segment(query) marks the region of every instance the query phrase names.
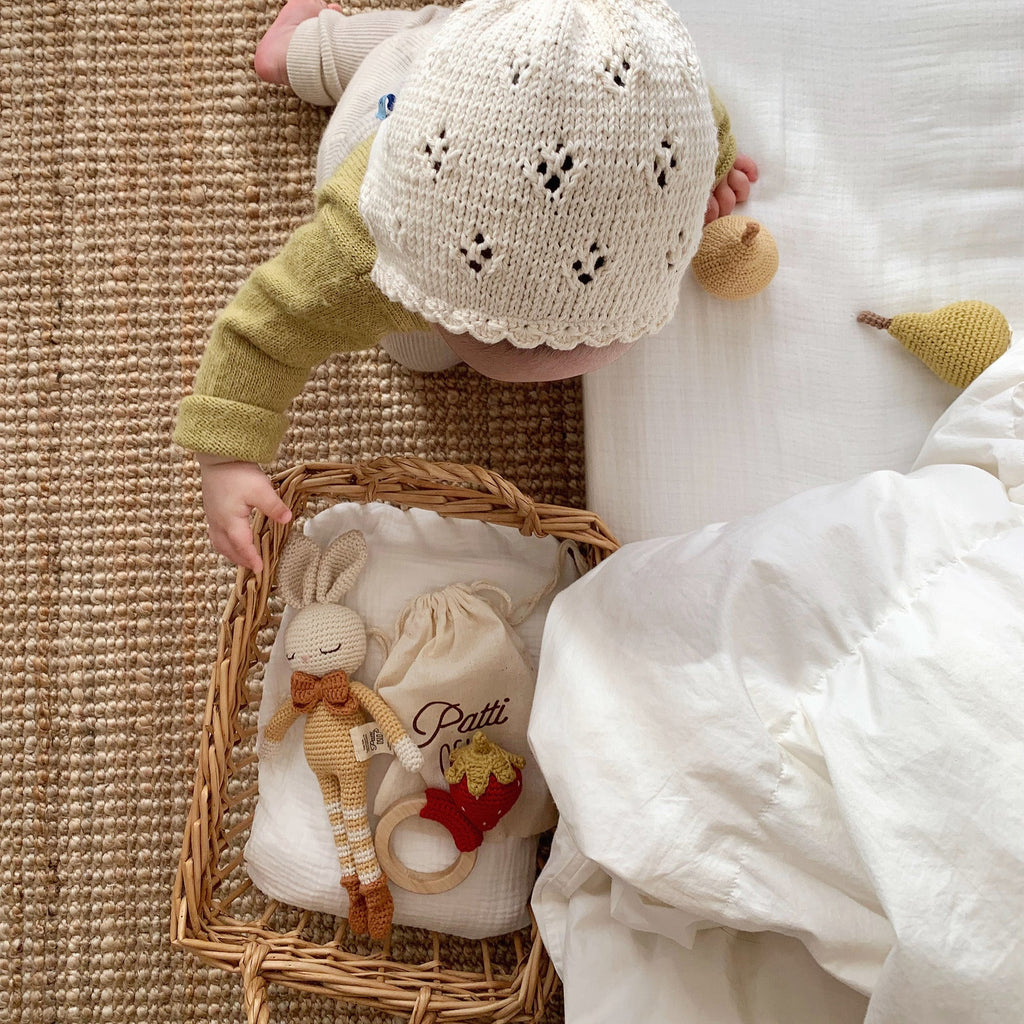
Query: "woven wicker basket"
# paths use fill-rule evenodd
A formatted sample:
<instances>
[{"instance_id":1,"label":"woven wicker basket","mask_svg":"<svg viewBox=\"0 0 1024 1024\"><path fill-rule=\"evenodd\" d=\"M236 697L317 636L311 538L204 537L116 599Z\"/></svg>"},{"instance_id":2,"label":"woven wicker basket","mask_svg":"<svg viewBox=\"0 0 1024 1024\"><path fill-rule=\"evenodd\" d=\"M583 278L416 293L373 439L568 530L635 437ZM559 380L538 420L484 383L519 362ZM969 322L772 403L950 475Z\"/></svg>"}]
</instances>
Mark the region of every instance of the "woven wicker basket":
<instances>
[{"instance_id":1,"label":"woven wicker basket","mask_svg":"<svg viewBox=\"0 0 1024 1024\"><path fill-rule=\"evenodd\" d=\"M241 569L224 611L199 748L199 764L173 893L171 941L211 964L241 974L248 1021L269 1022L268 982L322 994L406 1018L413 1024L436 1022L521 1022L538 1020L558 980L535 929L480 943L397 926L382 947L348 933L346 921L284 906L261 895L244 873L243 850L253 818L257 793L255 744L259 686L282 609L273 585L278 558L290 529L257 517L256 537L265 565L260 575ZM526 535L553 536L578 542L588 564L594 565L619 546L598 518L585 511L534 502L496 475L475 467L405 458L384 458L362 463L301 466L276 476L275 485L297 519L341 501L378 501L515 527Z\"/></svg>"}]
</instances>

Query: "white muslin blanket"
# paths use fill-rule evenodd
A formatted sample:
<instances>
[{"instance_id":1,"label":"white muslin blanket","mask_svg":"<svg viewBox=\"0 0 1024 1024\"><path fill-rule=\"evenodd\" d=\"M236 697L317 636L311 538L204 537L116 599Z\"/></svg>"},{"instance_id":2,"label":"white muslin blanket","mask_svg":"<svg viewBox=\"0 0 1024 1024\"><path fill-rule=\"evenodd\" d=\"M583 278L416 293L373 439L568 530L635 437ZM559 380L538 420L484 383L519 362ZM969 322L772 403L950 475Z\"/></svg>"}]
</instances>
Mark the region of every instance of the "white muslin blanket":
<instances>
[{"instance_id":1,"label":"white muslin blanket","mask_svg":"<svg viewBox=\"0 0 1024 1024\"><path fill-rule=\"evenodd\" d=\"M558 597L548 617L529 739L562 815L554 854L535 891L534 908L565 985L567 1024L644 1020L645 1024L860 1021L876 1024L1004 1024L1024 1017L1024 348L1019 343L980 377L935 425L911 473L878 472L806 491L759 514L687 534L629 544Z\"/></svg>"},{"instance_id":2,"label":"white muslin blanket","mask_svg":"<svg viewBox=\"0 0 1024 1024\"><path fill-rule=\"evenodd\" d=\"M537 595L552 583L553 569L561 564L560 588L576 577L574 567L560 557L556 538L524 537L514 529L483 522L445 518L431 512L376 503L361 504L341 502L304 523L304 532L323 548L350 528L362 531L368 545L368 566L345 599L368 626L388 634L408 601L455 583L492 580L517 604L534 610L515 628L533 667L550 598L548 593L533 605ZM285 737L279 757L259 766L259 801L245 852L246 868L253 882L271 898L300 907L345 917L348 906L322 794L303 752L301 727L295 726ZM503 934L529 924L528 901L536 873L537 832L549 826L548 798L536 766L528 763L530 811L518 818L527 827L512 835L488 834L469 877L453 889L437 894L412 893L393 885L396 923L478 939ZM392 836L396 855L408 866L421 871L440 870L458 855L451 837L438 823L411 817ZM291 670L285 656L283 637L294 610L286 607L264 676L264 694L259 713L262 728L289 694ZM444 736L452 746L473 732L467 722L479 718L482 709L457 689L445 692ZM367 684L374 684L384 658L380 645L371 642L365 663L354 676ZM370 761L368 791L372 802L393 756L385 754ZM528 708L516 717L524 729ZM529 700L532 692L517 693L518 701ZM405 726L415 734L412 720Z\"/></svg>"}]
</instances>

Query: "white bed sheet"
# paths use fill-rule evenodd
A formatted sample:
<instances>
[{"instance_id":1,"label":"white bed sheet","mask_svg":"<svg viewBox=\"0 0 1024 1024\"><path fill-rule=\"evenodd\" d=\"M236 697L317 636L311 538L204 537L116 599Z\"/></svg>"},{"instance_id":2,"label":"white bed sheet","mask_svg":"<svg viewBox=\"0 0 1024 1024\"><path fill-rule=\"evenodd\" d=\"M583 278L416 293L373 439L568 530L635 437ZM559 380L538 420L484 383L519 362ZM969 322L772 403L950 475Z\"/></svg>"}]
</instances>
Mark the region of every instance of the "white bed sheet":
<instances>
[{"instance_id":1,"label":"white bed sheet","mask_svg":"<svg viewBox=\"0 0 1024 1024\"><path fill-rule=\"evenodd\" d=\"M807 489L886 469L907 473L933 425L958 395L888 336L855 323L861 308L892 315L975 297L1001 308L1018 335L1024 327L1024 5L1012 0L906 0L902 3L726 0L708 6L672 0L695 39L707 76L729 108L740 149L756 158L762 175L744 212L766 224L780 245L780 271L768 290L752 300L731 304L710 297L688 276L673 323L614 364L584 379L589 503L624 542L662 537L761 512ZM572 808L560 825L550 866L534 898L556 963L570 972L566 1003L568 1024L596 1024L624 1018L675 1024L685 1020L802 1024L851 1024L864 1019L874 983L848 987L821 969L798 941L781 933L726 930L643 901L602 859L585 829L575 834ZM1024 481L1019 444L1008 457L974 448L959 406L960 448L941 422L921 456L979 465L998 475L1018 503ZM905 1016L878 998L873 1019L926 1019ZM611 987L596 982L614 970L623 982ZM909 880L922 870L919 857L904 866Z\"/></svg>"},{"instance_id":2,"label":"white bed sheet","mask_svg":"<svg viewBox=\"0 0 1024 1024\"><path fill-rule=\"evenodd\" d=\"M1024 324L1024 6L1015 0L912 0L903 3L724 0L711 5L672 0L695 39L707 75L730 110L739 147L757 160L762 175L744 212L766 224L778 241L782 265L770 289L753 299L732 304L709 297L688 276L677 316L663 332L636 345L628 356L585 379L588 500L623 541L666 535L758 511L808 487L883 468L907 471L929 428L956 394L886 334L854 322L863 307L887 314L931 309L959 299L978 298L998 306L1016 328Z\"/></svg>"}]
</instances>

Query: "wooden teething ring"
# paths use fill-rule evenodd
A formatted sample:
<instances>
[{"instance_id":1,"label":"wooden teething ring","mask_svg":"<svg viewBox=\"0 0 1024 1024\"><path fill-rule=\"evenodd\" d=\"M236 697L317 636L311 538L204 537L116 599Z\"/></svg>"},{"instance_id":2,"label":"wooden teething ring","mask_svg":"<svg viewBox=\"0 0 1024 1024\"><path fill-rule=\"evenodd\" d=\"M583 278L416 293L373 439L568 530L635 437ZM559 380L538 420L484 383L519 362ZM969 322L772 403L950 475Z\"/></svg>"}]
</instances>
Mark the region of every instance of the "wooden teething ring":
<instances>
[{"instance_id":1,"label":"wooden teething ring","mask_svg":"<svg viewBox=\"0 0 1024 1024\"><path fill-rule=\"evenodd\" d=\"M388 879L407 891L420 894L436 894L450 890L465 880L473 868L477 857L477 850L462 852L449 866L433 872L418 871L410 868L398 861L391 849L391 839L395 828L409 817L418 816L421 809L426 806L426 796L418 795L398 801L388 809L377 824L374 841L378 860Z\"/></svg>"}]
</instances>

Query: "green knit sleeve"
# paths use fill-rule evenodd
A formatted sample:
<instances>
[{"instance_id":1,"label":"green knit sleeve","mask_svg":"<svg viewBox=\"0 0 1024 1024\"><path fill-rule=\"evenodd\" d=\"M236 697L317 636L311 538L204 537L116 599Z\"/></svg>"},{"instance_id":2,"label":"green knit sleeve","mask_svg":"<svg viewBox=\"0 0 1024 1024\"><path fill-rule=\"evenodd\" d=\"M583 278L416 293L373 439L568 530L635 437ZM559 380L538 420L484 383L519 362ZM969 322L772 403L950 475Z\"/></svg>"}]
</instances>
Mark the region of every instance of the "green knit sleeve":
<instances>
[{"instance_id":1,"label":"green knit sleeve","mask_svg":"<svg viewBox=\"0 0 1024 1024\"><path fill-rule=\"evenodd\" d=\"M272 461L287 426L286 410L316 366L333 353L355 351L373 346L387 333L429 330L423 319L386 299L369 278L377 253L358 211L358 197L372 139L357 148L318 195L315 219L296 230L278 255L256 269L216 321L192 391L180 404L173 440L187 449L262 463Z\"/></svg>"},{"instance_id":2,"label":"green knit sleeve","mask_svg":"<svg viewBox=\"0 0 1024 1024\"><path fill-rule=\"evenodd\" d=\"M738 151L736 142L732 132L730 120L727 110L713 89L709 87L709 96L711 103L713 115L718 129L718 156L715 169L715 182L716 186L723 180L734 165Z\"/></svg>"}]
</instances>

